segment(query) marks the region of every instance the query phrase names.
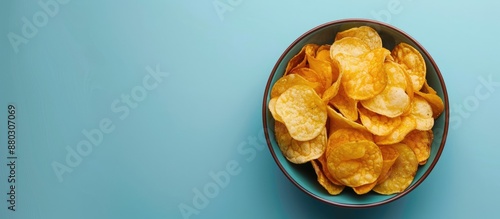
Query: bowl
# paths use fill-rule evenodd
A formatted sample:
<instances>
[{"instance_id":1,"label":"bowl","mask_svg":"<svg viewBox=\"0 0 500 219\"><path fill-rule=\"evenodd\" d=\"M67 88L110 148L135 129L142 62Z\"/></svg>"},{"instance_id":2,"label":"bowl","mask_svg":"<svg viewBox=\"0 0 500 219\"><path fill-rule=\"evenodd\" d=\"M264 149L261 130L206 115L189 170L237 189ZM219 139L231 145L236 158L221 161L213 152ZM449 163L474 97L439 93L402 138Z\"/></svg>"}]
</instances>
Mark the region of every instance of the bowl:
<instances>
[{"instance_id":1,"label":"bowl","mask_svg":"<svg viewBox=\"0 0 500 219\"><path fill-rule=\"evenodd\" d=\"M445 83L438 67L426 49L408 34L397 28L391 25L373 20L361 19L345 19L325 23L315 27L300 36L285 50L276 63L268 79L264 94L262 109L264 132L268 147L276 163L286 177L297 187L304 192L316 199L329 204L342 207L355 208L363 208L383 205L396 200L415 190L415 188L421 184L431 172L437 163L445 145L448 130L449 116L449 106L447 93ZM417 171L414 179L408 188L401 193L390 195L382 195L372 191L363 195L358 195L348 188L338 195L330 195L317 181L316 175L310 163L300 164L295 164L288 161L281 152L274 135L274 120L268 108L268 104L270 99L270 91L275 82L283 75L287 64L290 59L301 50L304 45L309 43L324 44L332 44L336 33L353 27L363 26L363 25L371 27L377 31L382 39L383 47L390 50L401 41L411 45L420 51L425 61L427 68L426 78L429 85L434 88L443 101L444 105L444 110L440 116L436 119L433 128L434 138L431 147L431 153L429 158L425 165L420 165Z\"/></svg>"}]
</instances>

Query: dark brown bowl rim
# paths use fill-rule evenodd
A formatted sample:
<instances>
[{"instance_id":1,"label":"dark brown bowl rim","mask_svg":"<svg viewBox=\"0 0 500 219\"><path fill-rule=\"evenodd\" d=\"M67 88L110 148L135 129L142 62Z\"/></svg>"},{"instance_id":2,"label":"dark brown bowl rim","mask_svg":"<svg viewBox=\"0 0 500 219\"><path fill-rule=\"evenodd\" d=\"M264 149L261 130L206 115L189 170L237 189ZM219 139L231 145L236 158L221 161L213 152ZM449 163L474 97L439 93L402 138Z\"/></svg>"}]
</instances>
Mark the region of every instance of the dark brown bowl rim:
<instances>
[{"instance_id":1,"label":"dark brown bowl rim","mask_svg":"<svg viewBox=\"0 0 500 219\"><path fill-rule=\"evenodd\" d=\"M386 23L374 20L358 18L354 18L352 19L346 19L336 20L321 24L309 30L300 36L288 46L288 47L282 54L276 63L268 79L265 89L262 107L262 117L264 133L268 147L276 163L285 176L296 186L301 190L312 197L326 203L336 206L348 208L366 208L380 206L396 200L406 195L422 183L432 171L439 159L444 148L447 137L449 121L449 104L447 91L445 83L441 73L437 65L432 57L424 47L416 40L408 34L396 27ZM441 116L445 115L445 121L441 143L436 154L435 158L429 167L419 179L404 191L394 196L383 201L367 204L350 204L340 203L324 199L309 191L292 178L279 161L272 145L269 135L267 123L267 97L270 91L272 80L278 67L285 57L293 47L306 37L318 30L331 25L335 25L343 23L349 23L352 22L364 22L384 26L395 31L400 33L417 46L425 55L429 60L435 70L443 91L443 100L445 109Z\"/></svg>"}]
</instances>

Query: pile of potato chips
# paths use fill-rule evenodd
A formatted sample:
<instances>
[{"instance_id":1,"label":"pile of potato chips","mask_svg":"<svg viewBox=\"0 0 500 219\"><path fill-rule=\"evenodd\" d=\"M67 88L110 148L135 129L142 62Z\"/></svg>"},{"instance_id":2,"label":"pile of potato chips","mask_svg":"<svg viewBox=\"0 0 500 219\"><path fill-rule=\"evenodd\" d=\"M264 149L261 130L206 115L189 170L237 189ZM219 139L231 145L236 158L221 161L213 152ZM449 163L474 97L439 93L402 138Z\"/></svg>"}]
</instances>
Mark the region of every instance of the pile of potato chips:
<instances>
[{"instance_id":1,"label":"pile of potato chips","mask_svg":"<svg viewBox=\"0 0 500 219\"><path fill-rule=\"evenodd\" d=\"M272 87L268 107L275 121L275 136L280 149L285 157L291 162L298 164L311 163L317 175L318 182L332 195L340 194L346 186L351 188L358 194L363 194L373 191L380 194L393 194L403 192L413 180L419 165L425 164L430 155L433 138L432 128L435 120L444 110L443 101L426 82L426 64L420 52L410 45L405 43L397 44L391 51L382 47L382 40L375 30L367 26L361 26L338 32L332 45L307 44L289 61L284 74Z\"/></svg>"}]
</instances>

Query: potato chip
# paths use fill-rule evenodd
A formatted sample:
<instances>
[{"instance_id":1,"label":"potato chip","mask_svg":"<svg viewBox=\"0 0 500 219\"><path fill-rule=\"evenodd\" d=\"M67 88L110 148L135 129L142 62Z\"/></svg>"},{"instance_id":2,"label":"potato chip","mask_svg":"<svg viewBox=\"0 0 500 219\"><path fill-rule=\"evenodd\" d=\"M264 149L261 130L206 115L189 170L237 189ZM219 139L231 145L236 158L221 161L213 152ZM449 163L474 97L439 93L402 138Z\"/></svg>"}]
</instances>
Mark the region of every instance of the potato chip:
<instances>
[{"instance_id":1,"label":"potato chip","mask_svg":"<svg viewBox=\"0 0 500 219\"><path fill-rule=\"evenodd\" d=\"M329 130L328 128L329 133L332 133L339 129L344 128L354 128L363 131L368 132L368 130L362 125L356 122L349 120L346 118L341 114L335 111L332 107L328 106L327 107L327 112L329 120Z\"/></svg>"},{"instance_id":2,"label":"potato chip","mask_svg":"<svg viewBox=\"0 0 500 219\"><path fill-rule=\"evenodd\" d=\"M370 141L359 141L361 142L347 143L333 147L328 153L327 162L328 169L334 178L335 178L343 184L352 187L356 187L375 182L381 173L383 162L381 151L377 145Z\"/></svg>"},{"instance_id":3,"label":"potato chip","mask_svg":"<svg viewBox=\"0 0 500 219\"><path fill-rule=\"evenodd\" d=\"M271 90L271 98L274 98L279 96L289 88L296 85L304 85L315 88L315 87L320 86L319 83L314 83L309 81L305 79L301 76L297 74L290 74L285 76L284 76L277 80Z\"/></svg>"},{"instance_id":4,"label":"potato chip","mask_svg":"<svg viewBox=\"0 0 500 219\"><path fill-rule=\"evenodd\" d=\"M433 118L437 118L444 110L444 104L442 99L438 96L436 91L431 87L427 84L427 80L420 91L416 91L415 93L426 100L431 106L433 113Z\"/></svg>"},{"instance_id":5,"label":"potato chip","mask_svg":"<svg viewBox=\"0 0 500 219\"><path fill-rule=\"evenodd\" d=\"M331 104L340 111L341 114L345 116L348 120L354 121L358 120L358 100L355 100L349 97L345 92L342 86L340 86L337 95L336 95L328 102Z\"/></svg>"},{"instance_id":6,"label":"potato chip","mask_svg":"<svg viewBox=\"0 0 500 219\"><path fill-rule=\"evenodd\" d=\"M423 98L417 95L414 98L411 105L410 115L409 116L413 118L416 122L416 129L425 131L426 130L430 130L434 125L434 121L432 109L429 103Z\"/></svg>"},{"instance_id":7,"label":"potato chip","mask_svg":"<svg viewBox=\"0 0 500 219\"><path fill-rule=\"evenodd\" d=\"M271 113L271 114L276 121L283 122L283 121L280 116L276 113L275 109L275 105L277 98L277 97L270 99L269 104L268 102L268 107Z\"/></svg>"},{"instance_id":8,"label":"potato chip","mask_svg":"<svg viewBox=\"0 0 500 219\"><path fill-rule=\"evenodd\" d=\"M369 52L371 49L364 41L358 38L352 37L346 37L341 39L334 42L330 48L330 57L333 59L337 59L340 57L357 57ZM343 56L338 55L343 53Z\"/></svg>"},{"instance_id":9,"label":"potato chip","mask_svg":"<svg viewBox=\"0 0 500 219\"><path fill-rule=\"evenodd\" d=\"M376 180L375 182L374 182L360 186L356 187L353 187L353 191L357 194L360 195L365 194L369 192L376 186L377 182Z\"/></svg>"},{"instance_id":10,"label":"potato chip","mask_svg":"<svg viewBox=\"0 0 500 219\"><path fill-rule=\"evenodd\" d=\"M392 50L391 54L396 62L404 66L408 73L412 81L414 91L417 91L421 89L426 79L426 65L424 60L420 52L410 45L405 43L400 43Z\"/></svg>"},{"instance_id":11,"label":"potato chip","mask_svg":"<svg viewBox=\"0 0 500 219\"><path fill-rule=\"evenodd\" d=\"M383 164L381 172L381 174L377 180L377 184L379 184L387 179L391 172L392 167L399 155L398 151L395 149L389 146L385 145L382 145L378 147L381 151L383 159Z\"/></svg>"},{"instance_id":12,"label":"potato chip","mask_svg":"<svg viewBox=\"0 0 500 219\"><path fill-rule=\"evenodd\" d=\"M356 27L337 33L335 40L336 41L346 37L355 37L360 39L364 41L372 50L374 49L381 48L382 46L382 40L377 31L372 28L368 26L359 26L361 27Z\"/></svg>"},{"instance_id":13,"label":"potato chip","mask_svg":"<svg viewBox=\"0 0 500 219\"><path fill-rule=\"evenodd\" d=\"M308 56L307 58L309 63L309 68L313 70L323 79L322 83L326 88L330 86L332 83L333 79L331 62L318 59L317 58Z\"/></svg>"},{"instance_id":14,"label":"potato chip","mask_svg":"<svg viewBox=\"0 0 500 219\"><path fill-rule=\"evenodd\" d=\"M363 107L359 107L358 112L359 110L359 115L361 123L369 130L372 134L382 136L388 135L397 127L401 124L401 117L396 117L392 118L372 112L368 110Z\"/></svg>"},{"instance_id":15,"label":"potato chip","mask_svg":"<svg viewBox=\"0 0 500 219\"><path fill-rule=\"evenodd\" d=\"M406 92L406 87L412 85L407 85L406 81L406 77L404 71L397 63L391 62L384 62L384 70L387 76L387 85L382 92L378 94L372 98L366 100L362 100L361 104L367 109L378 114L393 118L401 115L409 108L411 103L410 98Z\"/></svg>"},{"instance_id":16,"label":"potato chip","mask_svg":"<svg viewBox=\"0 0 500 219\"><path fill-rule=\"evenodd\" d=\"M293 138L299 141L305 141L310 140L318 136L325 126L327 118L326 105L312 88L304 85L295 85L287 90L278 97L275 106L276 113L281 117L289 132L292 137Z\"/></svg>"},{"instance_id":17,"label":"potato chip","mask_svg":"<svg viewBox=\"0 0 500 219\"><path fill-rule=\"evenodd\" d=\"M328 138L327 146L327 150L346 143L351 143L363 141L373 141L373 136L368 132L361 130L353 128L343 128L335 130L333 133L332 132ZM328 157L328 152L327 155Z\"/></svg>"},{"instance_id":18,"label":"potato chip","mask_svg":"<svg viewBox=\"0 0 500 219\"><path fill-rule=\"evenodd\" d=\"M411 148L415 154L418 162L420 165L424 165L428 159L430 155L431 150L431 146L433 139L433 134L432 130L423 131L417 130L415 130L411 132L400 142L405 144Z\"/></svg>"},{"instance_id":19,"label":"potato chip","mask_svg":"<svg viewBox=\"0 0 500 219\"><path fill-rule=\"evenodd\" d=\"M408 116L402 116L401 119L401 124L396 128L388 135L384 136L374 136L374 140L376 144L381 145L393 144L398 143L404 139L404 138L408 133L416 128L416 123L414 119L412 117Z\"/></svg>"},{"instance_id":20,"label":"potato chip","mask_svg":"<svg viewBox=\"0 0 500 219\"><path fill-rule=\"evenodd\" d=\"M322 45L317 49L316 56L317 59L327 61L331 60L330 53L330 51L331 45L325 44L326 45Z\"/></svg>"},{"instance_id":21,"label":"potato chip","mask_svg":"<svg viewBox=\"0 0 500 219\"><path fill-rule=\"evenodd\" d=\"M326 178L332 183L339 186L344 186L344 185L334 178L329 171L327 167L327 162L326 157L328 146L327 144L327 149L326 147L325 151L322 156L315 160L321 164L322 171Z\"/></svg>"},{"instance_id":22,"label":"potato chip","mask_svg":"<svg viewBox=\"0 0 500 219\"><path fill-rule=\"evenodd\" d=\"M387 76L384 70L384 62L385 58L390 52L384 48L378 48L362 55L358 57L344 58L338 60L340 64L340 68L343 72L343 76L342 85L347 95L353 99L359 100L363 100L371 98L383 91L387 83ZM339 56L343 56L343 54L339 54Z\"/></svg>"},{"instance_id":23,"label":"potato chip","mask_svg":"<svg viewBox=\"0 0 500 219\"><path fill-rule=\"evenodd\" d=\"M312 82L314 84L310 87L313 87L316 92L318 95L322 95L324 92L327 86L326 82L325 84L325 79L323 75L310 68L295 68L289 73L291 74L295 74L299 75L308 81Z\"/></svg>"},{"instance_id":24,"label":"potato chip","mask_svg":"<svg viewBox=\"0 0 500 219\"><path fill-rule=\"evenodd\" d=\"M331 81L332 83L338 80L340 73L338 61L334 60L330 57L330 45L323 45L318 48L316 56L316 59L328 62L331 66L331 71L332 79Z\"/></svg>"},{"instance_id":25,"label":"potato chip","mask_svg":"<svg viewBox=\"0 0 500 219\"><path fill-rule=\"evenodd\" d=\"M331 99L337 95L341 85L342 78L342 74L338 68L338 61L334 60L332 60L331 63L332 69L332 73L334 80L334 81L331 85L331 86L326 89L322 96L323 101L327 104Z\"/></svg>"},{"instance_id":26,"label":"potato chip","mask_svg":"<svg viewBox=\"0 0 500 219\"><path fill-rule=\"evenodd\" d=\"M410 185L414 178L418 167L418 162L416 157L412 150L408 146L404 144L398 143L399 144L389 145L388 146L392 147L398 151L399 155L396 160L392 166L391 172L387 179L382 182L374 187L373 190L378 193L387 195L399 193L403 192Z\"/></svg>"},{"instance_id":27,"label":"potato chip","mask_svg":"<svg viewBox=\"0 0 500 219\"><path fill-rule=\"evenodd\" d=\"M326 128L323 128L320 134L316 137L308 141L298 141L292 138L289 133L285 125L279 122L275 122L275 134L279 147L286 159L293 163L300 164L319 158L324 152L326 148L327 139L326 134Z\"/></svg>"},{"instance_id":28,"label":"potato chip","mask_svg":"<svg viewBox=\"0 0 500 219\"><path fill-rule=\"evenodd\" d=\"M284 75L287 75L292 69L297 68L301 68L306 66L306 62L307 60L305 55L305 51L306 47L304 46L295 56L291 58L287 64Z\"/></svg>"},{"instance_id":29,"label":"potato chip","mask_svg":"<svg viewBox=\"0 0 500 219\"><path fill-rule=\"evenodd\" d=\"M345 187L346 186L341 185L337 185L333 183L326 177L320 162L316 160L311 160L311 163L315 172L317 176L317 181L326 189L329 194L333 195L337 195L341 193Z\"/></svg>"}]
</instances>

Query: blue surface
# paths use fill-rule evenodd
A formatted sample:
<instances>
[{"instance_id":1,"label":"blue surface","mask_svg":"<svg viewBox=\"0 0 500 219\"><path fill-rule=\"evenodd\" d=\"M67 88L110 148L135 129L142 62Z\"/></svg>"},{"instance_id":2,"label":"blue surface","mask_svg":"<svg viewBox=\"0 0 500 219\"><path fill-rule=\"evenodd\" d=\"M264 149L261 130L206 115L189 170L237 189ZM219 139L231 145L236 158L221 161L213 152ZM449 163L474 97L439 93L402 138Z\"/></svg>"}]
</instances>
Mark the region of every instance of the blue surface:
<instances>
[{"instance_id":1,"label":"blue surface","mask_svg":"<svg viewBox=\"0 0 500 219\"><path fill-rule=\"evenodd\" d=\"M337 2L324 0L312 2L304 1L223 0L197 1L131 1L20 0L0 2L0 104L0 201L0 218L183 218L181 208L192 213L188 218L483 218L496 214L500 163L497 127L500 121L497 111L500 101L500 75L497 68L499 3L494 1L437 1L386 0ZM338 208L321 203L305 194L288 181L275 164L264 142L261 117L261 105L265 83L276 61L289 44L304 32L324 22L353 17L375 19L389 23L409 33L425 47L439 66L447 85L450 101L451 123L446 147L435 169L416 190L402 198L385 206L360 210ZM8 183L7 107L10 103L16 106L16 184ZM9 185L15 185L15 212L9 210Z\"/></svg>"}]
</instances>

